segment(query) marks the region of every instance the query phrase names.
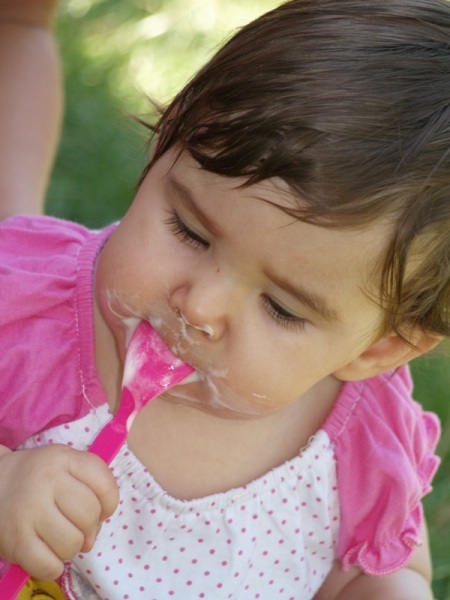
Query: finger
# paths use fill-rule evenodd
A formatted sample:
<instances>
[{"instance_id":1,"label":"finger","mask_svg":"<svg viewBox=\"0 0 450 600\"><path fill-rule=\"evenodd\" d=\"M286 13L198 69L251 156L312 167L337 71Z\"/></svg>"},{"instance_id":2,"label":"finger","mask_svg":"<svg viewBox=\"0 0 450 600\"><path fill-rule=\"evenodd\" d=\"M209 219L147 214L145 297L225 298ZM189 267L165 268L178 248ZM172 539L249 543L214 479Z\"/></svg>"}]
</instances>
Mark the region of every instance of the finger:
<instances>
[{"instance_id":1,"label":"finger","mask_svg":"<svg viewBox=\"0 0 450 600\"><path fill-rule=\"evenodd\" d=\"M95 543L98 534L97 531L93 534L91 534L85 537L83 544L80 550L80 552L85 553L91 551Z\"/></svg>"},{"instance_id":2,"label":"finger","mask_svg":"<svg viewBox=\"0 0 450 600\"><path fill-rule=\"evenodd\" d=\"M111 516L117 507L119 500L119 491L116 481L109 468L102 459L92 454L85 452L78 452L71 453L69 466L70 472L73 476L87 485L96 494L101 506L101 513L100 518L103 520Z\"/></svg>"},{"instance_id":3,"label":"finger","mask_svg":"<svg viewBox=\"0 0 450 600\"><path fill-rule=\"evenodd\" d=\"M51 518L44 518L38 525L36 529L36 534L47 546L52 553L61 561L71 560L80 550L83 545L85 537L84 533L72 523L62 514L58 512L54 514Z\"/></svg>"},{"instance_id":4,"label":"finger","mask_svg":"<svg viewBox=\"0 0 450 600\"><path fill-rule=\"evenodd\" d=\"M55 496L55 504L59 511L76 527L86 536L95 533L101 518L102 508L100 501L94 491L84 483L72 477L62 480Z\"/></svg>"},{"instance_id":5,"label":"finger","mask_svg":"<svg viewBox=\"0 0 450 600\"><path fill-rule=\"evenodd\" d=\"M95 533L92 535L86 536L84 543L81 549L81 552L88 552L92 549L99 534L103 525L103 521L99 523L98 524Z\"/></svg>"},{"instance_id":6,"label":"finger","mask_svg":"<svg viewBox=\"0 0 450 600\"><path fill-rule=\"evenodd\" d=\"M26 544L17 543L16 548L16 552L11 562L18 564L31 576L38 579L51 581L56 579L62 574L64 566L63 562L49 547L43 540L35 536L31 536L26 539Z\"/></svg>"}]
</instances>

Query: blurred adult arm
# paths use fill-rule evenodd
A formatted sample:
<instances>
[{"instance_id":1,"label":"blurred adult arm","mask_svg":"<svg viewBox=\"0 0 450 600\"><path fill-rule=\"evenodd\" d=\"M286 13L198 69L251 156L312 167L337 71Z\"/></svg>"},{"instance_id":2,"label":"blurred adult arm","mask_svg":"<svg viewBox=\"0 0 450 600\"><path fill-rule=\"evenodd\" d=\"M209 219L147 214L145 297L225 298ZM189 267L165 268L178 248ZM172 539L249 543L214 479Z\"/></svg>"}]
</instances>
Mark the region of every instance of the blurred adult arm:
<instances>
[{"instance_id":1,"label":"blurred adult arm","mask_svg":"<svg viewBox=\"0 0 450 600\"><path fill-rule=\"evenodd\" d=\"M45 197L59 139L62 117L63 97L58 53L52 30L58 0L0 0L0 219L19 213L40 214L44 209Z\"/></svg>"}]
</instances>

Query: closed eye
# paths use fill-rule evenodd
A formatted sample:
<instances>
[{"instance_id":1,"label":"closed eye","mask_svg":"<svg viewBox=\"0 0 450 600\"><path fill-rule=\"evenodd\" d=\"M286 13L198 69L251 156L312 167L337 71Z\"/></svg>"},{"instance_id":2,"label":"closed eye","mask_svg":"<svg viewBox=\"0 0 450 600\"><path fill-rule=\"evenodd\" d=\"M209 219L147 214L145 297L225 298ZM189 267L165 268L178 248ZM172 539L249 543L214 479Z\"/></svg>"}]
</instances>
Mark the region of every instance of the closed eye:
<instances>
[{"instance_id":1,"label":"closed eye","mask_svg":"<svg viewBox=\"0 0 450 600\"><path fill-rule=\"evenodd\" d=\"M198 248L209 248L209 243L186 225L175 210L171 210L169 217L164 221L169 228L170 232L184 243L185 243Z\"/></svg>"},{"instance_id":2,"label":"closed eye","mask_svg":"<svg viewBox=\"0 0 450 600\"><path fill-rule=\"evenodd\" d=\"M271 317L279 324L285 327L303 330L306 324L307 320L301 317L295 315L286 310L271 298L268 296L263 296L262 299L265 307Z\"/></svg>"}]
</instances>

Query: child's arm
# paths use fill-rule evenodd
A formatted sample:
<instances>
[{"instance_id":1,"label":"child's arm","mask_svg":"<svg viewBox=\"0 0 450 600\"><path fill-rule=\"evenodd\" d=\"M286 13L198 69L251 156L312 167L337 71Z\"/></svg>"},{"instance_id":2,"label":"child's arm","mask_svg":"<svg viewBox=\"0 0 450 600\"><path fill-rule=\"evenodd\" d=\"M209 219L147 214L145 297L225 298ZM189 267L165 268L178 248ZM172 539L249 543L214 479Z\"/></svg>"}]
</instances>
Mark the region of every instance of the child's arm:
<instances>
[{"instance_id":1,"label":"child's arm","mask_svg":"<svg viewBox=\"0 0 450 600\"><path fill-rule=\"evenodd\" d=\"M92 547L102 522L114 512L118 502L118 490L114 477L105 463L95 455L79 451L60 445L50 445L36 449L12 451L0 445L0 557L21 566L30 574L39 579L54 579L62 573L63 561L72 559L76 553L89 551Z\"/></svg>"},{"instance_id":2,"label":"child's arm","mask_svg":"<svg viewBox=\"0 0 450 600\"><path fill-rule=\"evenodd\" d=\"M58 57L50 26L59 0L0 0L0 219L19 212L28 213L40 213L43 209L45 195L59 137L62 111L61 81Z\"/></svg>"},{"instance_id":3,"label":"child's arm","mask_svg":"<svg viewBox=\"0 0 450 600\"><path fill-rule=\"evenodd\" d=\"M407 566L389 575L376 577L364 574L355 566L345 573L337 562L313 600L434 600L431 588L431 561L427 533L425 527L422 533L423 544L415 550Z\"/></svg>"}]
</instances>

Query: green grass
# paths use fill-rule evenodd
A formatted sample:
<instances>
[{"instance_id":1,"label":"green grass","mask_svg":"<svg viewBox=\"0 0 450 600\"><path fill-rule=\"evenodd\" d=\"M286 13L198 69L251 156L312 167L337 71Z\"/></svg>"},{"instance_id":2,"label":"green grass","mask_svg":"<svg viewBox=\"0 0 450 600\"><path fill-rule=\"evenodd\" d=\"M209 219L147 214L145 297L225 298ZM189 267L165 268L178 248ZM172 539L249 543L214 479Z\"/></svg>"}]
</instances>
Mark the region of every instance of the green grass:
<instances>
[{"instance_id":1,"label":"green grass","mask_svg":"<svg viewBox=\"0 0 450 600\"><path fill-rule=\"evenodd\" d=\"M443 348L441 355L437 354L416 360L412 365L412 369L415 385L415 398L422 403L424 407L437 413L441 419L442 431L442 437L437 451L442 461L434 481L433 491L425 500L424 505L430 533L430 538L434 567L434 592L437 600L450 600L450 353Z\"/></svg>"},{"instance_id":2,"label":"green grass","mask_svg":"<svg viewBox=\"0 0 450 600\"><path fill-rule=\"evenodd\" d=\"M144 13L140 0L66 0L59 25L59 36L66 75L67 108L62 143L51 185L47 207L48 213L80 222L92 227L99 227L121 218L133 198L135 185L146 158L146 132L137 125L126 111L144 116L148 105L143 91L132 86L135 78L158 100L166 100L169 94L182 85L232 27L230 14L237 15L242 22L278 4L273 0L215 0L208 0L207 22L200 22L206 3L192 0L187 11L185 0L152 1L147 4L153 8L153 14ZM434 566L434 590L437 600L450 600L450 350L415 361L412 367L415 384L415 397L429 410L435 411L441 419L443 434L439 449L442 462L434 483L434 491L425 499L425 509L429 527ZM143 20L150 15L154 21Z\"/></svg>"}]
</instances>

